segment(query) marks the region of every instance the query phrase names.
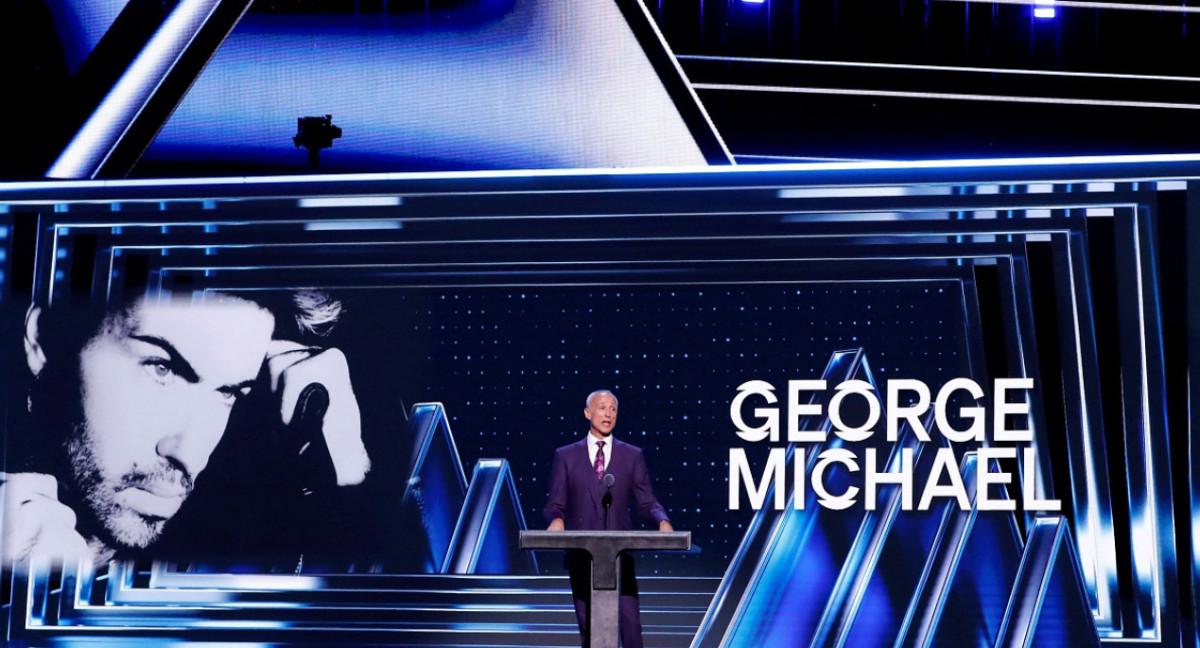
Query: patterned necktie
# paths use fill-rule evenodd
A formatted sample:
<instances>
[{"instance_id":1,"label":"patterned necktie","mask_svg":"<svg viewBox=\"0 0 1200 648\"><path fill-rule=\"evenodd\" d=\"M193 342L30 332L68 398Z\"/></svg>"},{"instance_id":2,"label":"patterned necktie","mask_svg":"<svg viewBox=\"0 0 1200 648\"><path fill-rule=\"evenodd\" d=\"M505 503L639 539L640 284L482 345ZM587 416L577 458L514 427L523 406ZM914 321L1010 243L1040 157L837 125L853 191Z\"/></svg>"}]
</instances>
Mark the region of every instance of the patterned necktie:
<instances>
[{"instance_id":1,"label":"patterned necktie","mask_svg":"<svg viewBox=\"0 0 1200 648\"><path fill-rule=\"evenodd\" d=\"M594 464L594 470L598 479L602 479L604 474L604 467L605 463L604 458L604 447L605 441L599 440L597 443L597 452Z\"/></svg>"}]
</instances>

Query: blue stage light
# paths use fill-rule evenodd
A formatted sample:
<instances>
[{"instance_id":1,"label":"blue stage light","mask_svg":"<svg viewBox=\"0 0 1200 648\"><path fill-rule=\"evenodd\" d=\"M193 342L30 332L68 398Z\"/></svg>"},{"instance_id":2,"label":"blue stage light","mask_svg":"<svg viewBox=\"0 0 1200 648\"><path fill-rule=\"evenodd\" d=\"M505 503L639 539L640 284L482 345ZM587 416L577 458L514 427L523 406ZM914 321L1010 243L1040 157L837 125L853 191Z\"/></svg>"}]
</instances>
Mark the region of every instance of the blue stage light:
<instances>
[{"instance_id":1,"label":"blue stage light","mask_svg":"<svg viewBox=\"0 0 1200 648\"><path fill-rule=\"evenodd\" d=\"M1037 0L1033 13L1035 18L1044 19L1052 19L1056 17L1056 10L1053 6L1055 0Z\"/></svg>"}]
</instances>

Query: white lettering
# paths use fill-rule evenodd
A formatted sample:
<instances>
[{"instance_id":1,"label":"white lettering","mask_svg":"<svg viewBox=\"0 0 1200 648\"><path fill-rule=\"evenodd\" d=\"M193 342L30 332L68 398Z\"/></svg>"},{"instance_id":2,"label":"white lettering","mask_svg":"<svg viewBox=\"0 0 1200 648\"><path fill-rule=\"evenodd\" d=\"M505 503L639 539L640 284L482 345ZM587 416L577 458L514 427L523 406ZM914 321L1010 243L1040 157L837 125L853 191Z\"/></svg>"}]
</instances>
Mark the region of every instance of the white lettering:
<instances>
[{"instance_id":1,"label":"white lettering","mask_svg":"<svg viewBox=\"0 0 1200 648\"><path fill-rule=\"evenodd\" d=\"M753 428L747 425L742 417L741 412L745 399L751 396L762 396L769 405L779 402L774 393L774 387L765 381L757 380L751 380L740 385L730 407L730 415L739 437L748 442L755 443L769 438L773 441L779 441L779 433L778 410L773 408L757 408L753 411L755 416L764 419L763 425Z\"/></svg>"},{"instance_id":2,"label":"white lettering","mask_svg":"<svg viewBox=\"0 0 1200 648\"><path fill-rule=\"evenodd\" d=\"M788 419L788 441L792 443L804 443L821 442L825 440L825 433L818 429L810 430L802 430L800 426L801 416L820 416L822 412L820 403L801 403L800 396L802 391L822 391L826 389L826 380L794 380L788 382L788 402L790 415Z\"/></svg>"},{"instance_id":3,"label":"white lettering","mask_svg":"<svg viewBox=\"0 0 1200 648\"><path fill-rule=\"evenodd\" d=\"M1034 381L1030 378L1000 378L995 380L994 387L993 424L993 439L998 442L1029 442L1033 440L1033 431L1028 429L1030 410L1030 404L1026 393L1020 402L1008 402L1006 393L1010 390L1032 390ZM1026 423L1026 429L1008 430L1006 422L1007 415L1023 416Z\"/></svg>"},{"instance_id":4,"label":"white lettering","mask_svg":"<svg viewBox=\"0 0 1200 648\"><path fill-rule=\"evenodd\" d=\"M965 430L958 430L952 427L947 418L947 408L953 392L961 390L967 392L977 401L984 396L983 390L972 380L965 378L956 378L947 382L939 391L937 398L935 415L937 424L944 437L954 443L960 443L974 441L981 444L984 440L984 416L982 407L961 407L959 413L962 417L971 421L971 425Z\"/></svg>"},{"instance_id":5,"label":"white lettering","mask_svg":"<svg viewBox=\"0 0 1200 648\"><path fill-rule=\"evenodd\" d=\"M849 486L843 494L835 496L830 494L826 487L824 477L826 470L834 463L840 463L844 465L852 472L857 472L859 468L854 453L844 448L837 448L824 451L818 455L818 460L813 470L812 481L813 490L818 496L820 506L835 510L844 510L852 505L859 490L857 486Z\"/></svg>"},{"instance_id":6,"label":"white lettering","mask_svg":"<svg viewBox=\"0 0 1200 648\"><path fill-rule=\"evenodd\" d=\"M768 489L774 489L774 507L778 510L785 508L786 494L784 483L786 452L785 448L772 448L769 453L762 479L756 487L745 451L741 448L731 448L729 460L729 510L739 510L743 479L745 481L747 494L752 510L759 510L763 507Z\"/></svg>"},{"instance_id":7,"label":"white lettering","mask_svg":"<svg viewBox=\"0 0 1200 648\"><path fill-rule=\"evenodd\" d=\"M873 388L868 382L857 380L847 380L838 385L829 406L829 417L834 429L835 434L848 442L860 442L869 439L873 432L871 428L877 423L880 417L880 404ZM841 415L841 405L846 396L851 394L856 394L865 398L868 408L868 415L866 420L857 427L848 427Z\"/></svg>"},{"instance_id":8,"label":"white lettering","mask_svg":"<svg viewBox=\"0 0 1200 648\"><path fill-rule=\"evenodd\" d=\"M909 448L900 448L900 464L898 472L884 471L877 471L877 452L875 448L867 448L865 460L866 465L865 476L865 510L875 510L878 486L884 484L897 484L901 487L902 510L912 510L913 490L912 474L913 470L913 450Z\"/></svg>"}]
</instances>

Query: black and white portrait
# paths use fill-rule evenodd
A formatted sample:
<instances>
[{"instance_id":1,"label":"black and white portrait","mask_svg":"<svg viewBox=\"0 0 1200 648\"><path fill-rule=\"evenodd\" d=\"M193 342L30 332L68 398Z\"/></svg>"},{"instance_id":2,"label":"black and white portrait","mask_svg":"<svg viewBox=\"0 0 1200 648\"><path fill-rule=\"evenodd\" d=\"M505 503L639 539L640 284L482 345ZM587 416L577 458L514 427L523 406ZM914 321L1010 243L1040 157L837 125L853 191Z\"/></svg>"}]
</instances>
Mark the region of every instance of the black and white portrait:
<instances>
[{"instance_id":1,"label":"black and white portrait","mask_svg":"<svg viewBox=\"0 0 1200 648\"><path fill-rule=\"evenodd\" d=\"M236 555L284 565L301 560L308 541L337 528L330 518L349 508L338 500L365 482L372 465L363 441L362 420L345 354L327 343L342 314L342 303L319 290L280 293L143 295L90 312L34 305L26 313L23 348L30 379L24 409L10 436L10 463L3 479L5 509L3 556L6 565L40 555L56 558L84 558L98 564L116 558L181 553L198 556ZM303 524L321 525L321 534L296 529Z\"/></svg>"}]
</instances>

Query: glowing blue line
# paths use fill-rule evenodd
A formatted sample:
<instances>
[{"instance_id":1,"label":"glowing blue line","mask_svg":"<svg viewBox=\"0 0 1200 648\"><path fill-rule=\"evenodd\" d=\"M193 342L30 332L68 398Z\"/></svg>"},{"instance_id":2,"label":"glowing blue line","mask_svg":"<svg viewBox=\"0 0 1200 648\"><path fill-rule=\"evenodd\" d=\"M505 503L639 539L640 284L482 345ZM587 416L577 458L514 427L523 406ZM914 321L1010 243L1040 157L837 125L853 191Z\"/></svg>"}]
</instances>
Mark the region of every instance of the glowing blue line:
<instances>
[{"instance_id":1,"label":"glowing blue line","mask_svg":"<svg viewBox=\"0 0 1200 648\"><path fill-rule=\"evenodd\" d=\"M820 162L859 162L874 161L878 159L858 158L842 158L799 156L791 156L745 153L734 156L743 159L751 159L774 160L787 161L793 163Z\"/></svg>"},{"instance_id":2,"label":"glowing blue line","mask_svg":"<svg viewBox=\"0 0 1200 648\"><path fill-rule=\"evenodd\" d=\"M49 287L47 297L47 306L53 305L53 297L54 289L58 275L57 264L57 251L59 248L59 236L60 232L66 233L68 230L55 225L53 232L53 238L52 249L54 253L50 254L51 260L51 264L49 276Z\"/></svg>"},{"instance_id":3,"label":"glowing blue line","mask_svg":"<svg viewBox=\"0 0 1200 648\"><path fill-rule=\"evenodd\" d=\"M1065 234L1073 231L1063 225L1064 217L1020 219L1021 227L1011 227L1011 221L986 218L968 221L975 223L995 223L994 227L965 231L954 226L964 222L946 218L910 220L927 225L928 229L918 232L889 232L885 230L857 233L844 232L811 234L797 233L779 234L713 235L707 236L581 237L482 239L353 241L326 243L291 241L250 244L228 244L214 246L210 243L193 243L122 245L114 246L113 250L191 250L218 247L224 249L244 249L274 247L318 248L356 246L379 247L403 246L501 244L508 245L534 243L589 243L679 241L751 241L768 239L772 241L837 238L924 238L940 236L1041 234ZM1045 207L1049 211L1063 212L1088 205L1067 205ZM803 217L780 221L786 223L807 222ZM873 215L869 212L847 212L846 215ZM1137 207L1116 202L1115 207ZM875 220L871 223L889 223L894 221ZM570 261L556 261L552 263L574 263ZM1002 206L982 211L1006 208ZM818 216L829 212L814 212Z\"/></svg>"},{"instance_id":4,"label":"glowing blue line","mask_svg":"<svg viewBox=\"0 0 1200 648\"><path fill-rule=\"evenodd\" d=\"M1188 77L1157 75L1144 75L1026 69L974 67L968 66L943 66L855 61L843 61L808 59L787 59L700 55L680 55L679 59L686 60L791 65L806 65L909 70L948 72L965 72L989 74L1003 74L1111 79L1200 82L1200 77Z\"/></svg>"},{"instance_id":5,"label":"glowing blue line","mask_svg":"<svg viewBox=\"0 0 1200 648\"><path fill-rule=\"evenodd\" d=\"M325 264L255 266L248 265L230 266L163 266L156 269L162 272L195 272L211 270L226 272L265 271L274 272L291 270L392 269L439 268L445 267L460 268L520 266L525 265L517 262L491 262L446 264L430 263L417 263ZM917 260L989 260L999 258L1010 258L1009 255L980 253L967 255L961 254L945 253L941 254L929 254L912 257L900 256L856 257L811 257L760 259L721 259L687 260L686 265L705 266L712 263L717 263L769 265L784 262L822 263L851 261L856 262L906 261ZM553 263L554 270L522 272L527 275L559 272L562 266L570 268L603 265L620 266L624 265L651 264L671 268L680 261L673 259L657 260L609 262L598 261ZM469 273L473 276L496 273Z\"/></svg>"},{"instance_id":6,"label":"glowing blue line","mask_svg":"<svg viewBox=\"0 0 1200 648\"><path fill-rule=\"evenodd\" d=\"M37 190L58 190L217 186L248 187L293 184L299 187L320 183L341 183L349 187L359 182L422 180L566 178L655 176L686 174L703 175L743 174L747 176L801 172L880 170L917 170L1032 167L1059 165L1082 166L1166 163L1200 163L1200 153L1159 154L1001 158L969 158L950 160L891 160L844 162L822 162L749 167L634 167L578 169L556 169L342 174L171 179L101 180L55 180L0 183L0 194ZM16 199L10 203L53 204L67 201L42 199L23 201ZM1199 173L1180 177L1200 177ZM550 195L554 190L537 192ZM435 191L423 195L436 195Z\"/></svg>"},{"instance_id":7,"label":"glowing blue line","mask_svg":"<svg viewBox=\"0 0 1200 648\"><path fill-rule=\"evenodd\" d=\"M885 211L872 211L860 208L839 210L835 209L807 210L803 209L738 211L674 212L658 212L638 214L638 217L668 217L701 215L708 216L727 216L748 214L763 215L782 214L781 222L810 222L819 216L854 216L856 221L872 216L891 217L896 214L909 214L927 216L918 220L932 222L950 220L944 212L948 210L961 211L963 207L952 202L946 205L926 205L910 207L890 207ZM1097 205L1137 207L1137 203L1096 201L1090 202L1082 198L1083 202L1066 202L1018 204L996 203L970 208L971 213L980 213L1011 209L1025 212L1048 211L1059 211L1081 208L1095 209ZM121 221L106 222L60 222L55 226L63 229L64 233L71 228L169 227L180 223L145 221L141 222ZM505 220L552 219L558 216L531 215L502 215L496 216L432 217L426 220ZM847 187L841 190L829 189L814 189L814 195L804 197L844 197L869 193L873 187ZM222 222L222 226L286 225L313 222L301 220L245 220ZM778 192L780 198L802 197L802 190L784 190ZM608 213L572 216L576 218L598 217L605 218L615 215ZM940 195L935 191L921 191L918 186L915 195ZM164 246L123 246L129 249L139 249L145 247L156 250ZM501 241L512 242L526 239L487 239L491 242ZM228 244L220 247L251 247L246 245ZM480 240L460 240L456 242L478 243ZM615 239L585 239L590 240L619 240ZM1007 229L996 233L1010 233ZM1064 194L1056 197L1066 200ZM210 247L206 244L194 247ZM987 218L978 218L973 220L987 220ZM389 225L384 229L395 229ZM560 239L565 240L585 240L581 239ZM400 243L395 240L387 243ZM177 245L170 247L189 247Z\"/></svg>"},{"instance_id":8,"label":"glowing blue line","mask_svg":"<svg viewBox=\"0 0 1200 648\"><path fill-rule=\"evenodd\" d=\"M114 277L114 264L116 255L114 250L114 253L108 256L108 277ZM105 296L106 300L112 298L112 282L111 280L107 283Z\"/></svg>"},{"instance_id":9,"label":"glowing blue line","mask_svg":"<svg viewBox=\"0 0 1200 648\"><path fill-rule=\"evenodd\" d=\"M1060 97L921 92L866 89L758 85L698 83L693 87L703 90L780 93L791 94L815 94L909 98L996 102L1005 103L1023 103L1065 105L1073 105L1200 110L1200 104L1191 104L1118 100L1081 99Z\"/></svg>"},{"instance_id":10,"label":"glowing blue line","mask_svg":"<svg viewBox=\"0 0 1200 648\"><path fill-rule=\"evenodd\" d=\"M698 109L716 140L725 157L731 165L736 165L736 161L727 146L704 106L670 46L658 26L658 22L650 13L644 2L637 2L633 5L641 11L646 24L650 27L663 51L665 52L675 71L683 81L689 95L694 105Z\"/></svg>"},{"instance_id":11,"label":"glowing blue line","mask_svg":"<svg viewBox=\"0 0 1200 648\"><path fill-rule=\"evenodd\" d=\"M1138 3L1097 2L1068 0L1057 0L1056 4L1060 7L1094 9L1106 9L1129 10L1182 13L1200 13L1200 8L1184 6L1142 4ZM1030 6L1040 4L1037 0L941 0L968 3L1004 4Z\"/></svg>"},{"instance_id":12,"label":"glowing blue line","mask_svg":"<svg viewBox=\"0 0 1200 648\"><path fill-rule=\"evenodd\" d=\"M1134 209L1133 214L1133 244L1137 291L1138 315L1138 336L1140 367L1142 445L1145 453L1142 458L1146 492L1145 520L1131 520L1131 532L1135 535L1131 540L1134 569L1138 572L1140 585L1146 569L1150 571L1153 623L1148 636L1143 632L1144 638L1158 638L1160 631L1160 591L1162 587L1160 571L1159 535L1157 516L1157 501L1154 480L1154 470L1152 452L1154 441L1150 419L1148 349L1145 315L1144 272L1142 262L1142 248L1140 226L1141 210ZM1138 540L1139 532L1148 533L1149 537ZM1142 560L1137 560L1136 556L1144 556ZM1134 507L1131 501L1131 512Z\"/></svg>"},{"instance_id":13,"label":"glowing blue line","mask_svg":"<svg viewBox=\"0 0 1200 648\"><path fill-rule=\"evenodd\" d=\"M908 220L934 223L951 220L946 211L993 212L997 210L1036 211L1060 211L1084 208L1138 206L1121 196L1111 200L1082 198L1080 194L1056 194L1054 202L1024 204L997 202L975 206L959 204L952 200L943 205L889 206L880 210L867 207L815 209L795 208L773 210L759 209L755 210L652 212L634 214L608 213L574 214L569 217L575 219L620 217L630 218L706 216L779 215L782 223L813 222L823 216L838 217L827 220L842 221L852 217L857 222L876 215L881 223L892 220L896 214L923 216ZM557 220L562 216L533 214L505 215L480 214L467 216L427 216L423 221L438 221ZM59 227L103 229L109 228L168 227L182 224L178 222L132 221L106 222L59 222ZM220 222L221 227L259 226L266 225L273 226L309 223L314 221L287 219L283 220L249 220ZM869 192L870 187L847 187L843 190L817 189L818 194L805 197L852 197ZM551 239L515 239L455 240L461 242L476 243L480 242L550 240ZM946 195L935 191L922 191L918 187L911 195L917 196ZM801 194L787 190L780 190L780 198L799 198ZM219 247L254 247L251 245L226 244ZM590 240L635 240L627 237L619 239L585 239ZM994 216L976 218L971 220L994 220ZM1005 200L1004 196L997 195L996 201ZM1067 202L1068 198L1076 198L1079 202ZM124 246L131 250L143 246ZM389 226L374 229L397 229ZM194 226L201 222L183 223ZM358 221L376 223L390 221ZM1009 233L1006 229L995 233ZM559 240L585 240L581 239L554 239ZM210 247L206 244L195 247Z\"/></svg>"},{"instance_id":14,"label":"glowing blue line","mask_svg":"<svg viewBox=\"0 0 1200 648\"><path fill-rule=\"evenodd\" d=\"M298 206L302 208L345 207L381 207L398 206L402 204L401 196L348 196L346 197L315 197L299 199Z\"/></svg>"},{"instance_id":15,"label":"glowing blue line","mask_svg":"<svg viewBox=\"0 0 1200 648\"><path fill-rule=\"evenodd\" d=\"M354 221L327 221L309 222L304 224L304 231L366 231L399 230L403 228L403 222L396 220L358 220Z\"/></svg>"},{"instance_id":16,"label":"glowing blue line","mask_svg":"<svg viewBox=\"0 0 1200 648\"><path fill-rule=\"evenodd\" d=\"M781 199L843 197L899 197L908 196L951 195L951 186L837 186L833 187L792 188L778 190L777 197Z\"/></svg>"},{"instance_id":17,"label":"glowing blue line","mask_svg":"<svg viewBox=\"0 0 1200 648\"><path fill-rule=\"evenodd\" d=\"M1074 340L1076 379L1079 386L1081 437L1084 445L1083 452L1087 499L1083 518L1086 522L1077 521L1078 544L1084 581L1096 592L1098 610L1093 610L1098 622L1114 628L1117 620L1110 596L1110 589L1115 579L1115 539L1111 551L1106 551L1109 538L1107 533L1103 533L1099 512L1100 494L1098 490L1095 455L1096 449L1091 443L1089 419L1090 405L1088 401L1083 363L1083 344L1081 336L1082 319L1079 310L1080 297L1076 285L1078 272L1074 255L1069 252L1066 256L1071 297L1072 328ZM1103 536L1104 547L1098 546ZM1102 554L1105 559L1103 566L1100 562Z\"/></svg>"},{"instance_id":18,"label":"glowing blue line","mask_svg":"<svg viewBox=\"0 0 1200 648\"><path fill-rule=\"evenodd\" d=\"M699 260L687 261L689 265L703 265L713 262L764 264L783 262L800 262L806 265L817 263L822 264L833 262L896 262L918 260L993 260L999 258L1011 259L1011 255L982 252L970 254L956 254L948 252L940 254L925 254L913 257L894 255L885 255L869 257L811 257L776 259L724 259L704 261ZM196 272L214 269L230 273L263 271L272 273L289 270L343 270L388 269L401 270L415 268L443 267L442 264L419 263L415 264L394 263L352 264L337 264L289 265L271 266L164 266L157 269L164 273L177 272ZM429 274L478 277L495 274L511 274L505 271L485 272L468 272L461 270L457 272L422 273ZM558 275L562 270L557 263L554 268L549 270L531 270L518 273L524 276ZM452 265L451 267L469 269L475 267L501 264L465 263ZM644 263L666 266L670 270L675 260L651 260ZM639 272L613 269L606 274L629 274ZM577 265L592 265L605 262L585 262ZM620 263L624 265L639 263L631 261Z\"/></svg>"}]
</instances>

